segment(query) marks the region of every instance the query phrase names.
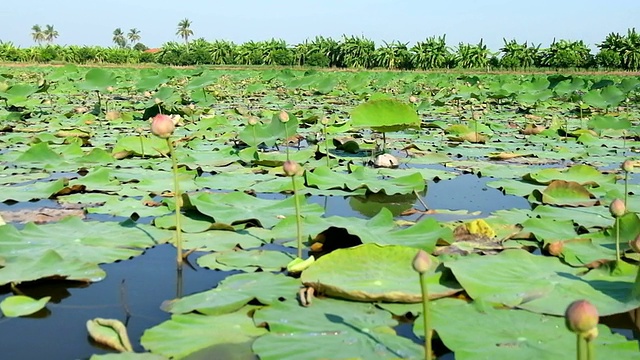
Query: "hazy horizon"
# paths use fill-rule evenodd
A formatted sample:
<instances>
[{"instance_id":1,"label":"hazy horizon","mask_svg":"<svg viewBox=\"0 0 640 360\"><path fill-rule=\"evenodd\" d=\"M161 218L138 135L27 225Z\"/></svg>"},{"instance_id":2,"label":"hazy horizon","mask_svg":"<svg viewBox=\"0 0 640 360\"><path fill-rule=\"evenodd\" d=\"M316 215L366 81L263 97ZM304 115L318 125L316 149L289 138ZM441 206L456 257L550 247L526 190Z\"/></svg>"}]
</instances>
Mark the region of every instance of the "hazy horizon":
<instances>
[{"instance_id":1,"label":"hazy horizon","mask_svg":"<svg viewBox=\"0 0 640 360\"><path fill-rule=\"evenodd\" d=\"M250 0L220 1L213 5L203 0L184 0L178 6L175 2L141 0L135 1L115 0L92 3L76 0L53 2L42 0L24 0L0 11L0 20L4 25L0 30L0 40L24 47L35 45L31 36L31 27L36 24L43 26L51 23L60 34L55 44L113 46L112 33L118 26L126 33L133 27L141 31L141 42L150 47L158 47L169 41L182 41L176 34L177 23L185 17L192 21L193 38L220 39L241 43L251 40L283 39L289 44L296 44L319 35L339 39L344 35L365 36L380 45L384 41L396 40L412 44L428 37L446 34L448 46L456 46L459 42L476 43L482 38L492 51L497 51L503 45L503 38L547 46L555 39L582 40L592 49L611 32L626 34L627 29L640 25L640 2L629 0L608 1L605 6L596 2L543 0L530 4L501 0L475 1L455 1L433 4L400 0L339 1L327 0L322 2L285 0L270 2Z\"/></svg>"}]
</instances>

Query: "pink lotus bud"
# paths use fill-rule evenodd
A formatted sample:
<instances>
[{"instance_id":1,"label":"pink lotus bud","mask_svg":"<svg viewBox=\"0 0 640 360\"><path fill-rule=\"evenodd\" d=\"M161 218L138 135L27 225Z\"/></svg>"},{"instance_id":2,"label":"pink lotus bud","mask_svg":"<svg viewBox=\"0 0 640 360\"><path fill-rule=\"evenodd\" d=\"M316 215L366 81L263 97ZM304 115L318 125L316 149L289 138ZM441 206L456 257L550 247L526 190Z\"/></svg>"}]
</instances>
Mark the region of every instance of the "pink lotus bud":
<instances>
[{"instance_id":1,"label":"pink lotus bud","mask_svg":"<svg viewBox=\"0 0 640 360\"><path fill-rule=\"evenodd\" d=\"M171 117L163 114L158 114L152 119L151 128L151 133L161 138L167 138L171 136L175 129L175 125Z\"/></svg>"},{"instance_id":2,"label":"pink lotus bud","mask_svg":"<svg viewBox=\"0 0 640 360\"><path fill-rule=\"evenodd\" d=\"M300 165L296 162L291 160L288 160L284 162L283 167L283 171L286 176L294 176L298 175L301 171L301 169Z\"/></svg>"},{"instance_id":3,"label":"pink lotus bud","mask_svg":"<svg viewBox=\"0 0 640 360\"><path fill-rule=\"evenodd\" d=\"M616 218L622 217L625 213L626 209L625 205L623 201L619 199L615 199L610 205L609 209L612 216Z\"/></svg>"},{"instance_id":4,"label":"pink lotus bud","mask_svg":"<svg viewBox=\"0 0 640 360\"><path fill-rule=\"evenodd\" d=\"M412 96L409 97L409 101L412 103L414 103L414 104L418 102L418 98L417 97L412 95Z\"/></svg>"},{"instance_id":5,"label":"pink lotus bud","mask_svg":"<svg viewBox=\"0 0 640 360\"><path fill-rule=\"evenodd\" d=\"M257 125L259 121L257 117L253 116L252 116L248 118L248 123L250 126L254 126Z\"/></svg>"},{"instance_id":6,"label":"pink lotus bud","mask_svg":"<svg viewBox=\"0 0 640 360\"><path fill-rule=\"evenodd\" d=\"M432 264L432 262L428 254L423 250L419 250L413 260L412 265L414 270L419 273L422 274L426 273L430 268Z\"/></svg>"},{"instance_id":7,"label":"pink lotus bud","mask_svg":"<svg viewBox=\"0 0 640 360\"><path fill-rule=\"evenodd\" d=\"M281 122L285 123L289 121L289 115L286 111L282 110L279 114L279 118Z\"/></svg>"},{"instance_id":8,"label":"pink lotus bud","mask_svg":"<svg viewBox=\"0 0 640 360\"><path fill-rule=\"evenodd\" d=\"M634 166L634 162L631 160L625 160L622 164L621 168L622 166L623 171L628 172L626 173L633 171Z\"/></svg>"},{"instance_id":9,"label":"pink lotus bud","mask_svg":"<svg viewBox=\"0 0 640 360\"><path fill-rule=\"evenodd\" d=\"M597 309L588 300L577 300L570 304L566 310L565 315L566 325L568 329L575 333L583 335L588 335L590 331L597 327L599 320L599 315Z\"/></svg>"}]
</instances>

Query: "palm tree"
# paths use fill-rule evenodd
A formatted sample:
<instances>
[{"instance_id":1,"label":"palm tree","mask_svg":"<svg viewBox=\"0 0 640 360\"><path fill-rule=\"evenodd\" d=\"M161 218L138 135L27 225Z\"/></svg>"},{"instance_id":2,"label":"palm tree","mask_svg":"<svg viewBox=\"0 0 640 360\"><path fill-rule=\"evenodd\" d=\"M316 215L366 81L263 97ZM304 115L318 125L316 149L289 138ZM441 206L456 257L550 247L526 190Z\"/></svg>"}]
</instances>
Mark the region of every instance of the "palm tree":
<instances>
[{"instance_id":1,"label":"palm tree","mask_svg":"<svg viewBox=\"0 0 640 360\"><path fill-rule=\"evenodd\" d=\"M39 45L44 41L45 41L45 35L40 25L35 24L31 29L33 31L31 35L32 35L33 40Z\"/></svg>"},{"instance_id":2,"label":"palm tree","mask_svg":"<svg viewBox=\"0 0 640 360\"><path fill-rule=\"evenodd\" d=\"M140 31L136 28L131 28L133 29L130 29L128 35L127 33L127 37L132 44L135 43L139 42L140 38L141 40Z\"/></svg>"},{"instance_id":3,"label":"palm tree","mask_svg":"<svg viewBox=\"0 0 640 360\"><path fill-rule=\"evenodd\" d=\"M50 43L52 43L59 35L58 31L54 29L54 27L55 26L47 24L43 32L44 38L44 40Z\"/></svg>"},{"instance_id":4,"label":"palm tree","mask_svg":"<svg viewBox=\"0 0 640 360\"><path fill-rule=\"evenodd\" d=\"M126 47L127 43L127 41L124 33L121 28L116 28L113 32L113 36L112 41L121 48L122 48Z\"/></svg>"},{"instance_id":5,"label":"palm tree","mask_svg":"<svg viewBox=\"0 0 640 360\"><path fill-rule=\"evenodd\" d=\"M176 34L177 35L184 39L185 42L188 50L189 41L188 43L188 38L194 34L192 30L190 29L191 23L190 19L185 18L178 23L178 26Z\"/></svg>"}]
</instances>

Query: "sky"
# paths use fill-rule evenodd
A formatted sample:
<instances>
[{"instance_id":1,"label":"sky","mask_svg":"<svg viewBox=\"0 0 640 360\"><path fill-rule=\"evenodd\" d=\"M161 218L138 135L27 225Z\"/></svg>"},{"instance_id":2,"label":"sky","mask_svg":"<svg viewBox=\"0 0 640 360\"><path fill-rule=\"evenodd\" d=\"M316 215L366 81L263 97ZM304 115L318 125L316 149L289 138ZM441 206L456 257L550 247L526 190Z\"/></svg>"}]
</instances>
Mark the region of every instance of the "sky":
<instances>
[{"instance_id":1,"label":"sky","mask_svg":"<svg viewBox=\"0 0 640 360\"><path fill-rule=\"evenodd\" d=\"M482 38L492 51L499 51L504 38L548 46L554 39L583 40L592 48L612 32L626 33L628 28L637 27L640 31L640 0L539 0L535 1L501 0L432 1L384 0L325 0L321 1L299 0L186 0L177 1L157 0L104 0L98 1L76 0L1 0L10 3L0 8L0 41L12 43L21 47L32 46L31 27L36 24L42 25L52 24L60 34L55 43L63 44L113 46L112 35L114 29L120 27L125 33L132 28L140 29L143 43L149 47L159 47L167 41L181 41L176 32L178 22L185 18L191 20L194 37L210 40L223 39L240 43L251 40L257 41L280 37L290 44L295 44L319 35L340 39L343 34L364 36L375 41L377 45L394 40L413 44L430 36L446 34L447 44L454 47L460 42L476 43Z\"/></svg>"}]
</instances>

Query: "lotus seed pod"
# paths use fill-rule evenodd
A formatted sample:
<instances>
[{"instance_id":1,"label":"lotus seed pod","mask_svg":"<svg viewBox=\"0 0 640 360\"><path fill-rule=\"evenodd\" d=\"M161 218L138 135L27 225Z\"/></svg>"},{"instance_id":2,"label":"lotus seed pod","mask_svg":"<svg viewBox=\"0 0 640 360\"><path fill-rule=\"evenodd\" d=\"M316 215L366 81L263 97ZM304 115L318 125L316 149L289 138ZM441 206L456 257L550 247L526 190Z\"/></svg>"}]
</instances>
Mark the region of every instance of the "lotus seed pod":
<instances>
[{"instance_id":1,"label":"lotus seed pod","mask_svg":"<svg viewBox=\"0 0 640 360\"><path fill-rule=\"evenodd\" d=\"M597 309L588 300L576 300L567 307L565 314L566 327L573 332L583 335L588 335L593 329L597 327L599 320L599 315Z\"/></svg>"},{"instance_id":2,"label":"lotus seed pod","mask_svg":"<svg viewBox=\"0 0 640 360\"><path fill-rule=\"evenodd\" d=\"M423 250L419 250L415 257L414 258L412 264L414 270L419 273L422 274L426 273L430 269L432 261L431 260L428 254Z\"/></svg>"},{"instance_id":3,"label":"lotus seed pod","mask_svg":"<svg viewBox=\"0 0 640 360\"><path fill-rule=\"evenodd\" d=\"M623 201L619 199L615 199L610 205L609 209L612 216L616 218L622 217L625 213L626 209L625 205Z\"/></svg>"},{"instance_id":4,"label":"lotus seed pod","mask_svg":"<svg viewBox=\"0 0 640 360\"><path fill-rule=\"evenodd\" d=\"M288 160L284 162L283 167L283 171L286 176L294 176L298 175L301 170L301 167L296 161Z\"/></svg>"},{"instance_id":5,"label":"lotus seed pod","mask_svg":"<svg viewBox=\"0 0 640 360\"><path fill-rule=\"evenodd\" d=\"M257 117L253 116L252 116L248 118L248 123L250 126L254 126L257 125L259 121Z\"/></svg>"},{"instance_id":6,"label":"lotus seed pod","mask_svg":"<svg viewBox=\"0 0 640 360\"><path fill-rule=\"evenodd\" d=\"M152 119L151 128L151 133L161 138L167 138L173 133L175 129L175 125L173 119L166 115L162 114L158 114Z\"/></svg>"},{"instance_id":7,"label":"lotus seed pod","mask_svg":"<svg viewBox=\"0 0 640 360\"><path fill-rule=\"evenodd\" d=\"M412 96L409 97L409 101L412 103L414 103L414 104L418 102L418 98L417 97L412 95Z\"/></svg>"},{"instance_id":8,"label":"lotus seed pod","mask_svg":"<svg viewBox=\"0 0 640 360\"><path fill-rule=\"evenodd\" d=\"M548 244L547 249L547 250L551 256L557 256L561 255L564 246L562 241L557 241Z\"/></svg>"},{"instance_id":9,"label":"lotus seed pod","mask_svg":"<svg viewBox=\"0 0 640 360\"><path fill-rule=\"evenodd\" d=\"M633 171L634 166L634 162L630 160L627 160L622 163L622 167L623 171L628 172L626 173Z\"/></svg>"},{"instance_id":10,"label":"lotus seed pod","mask_svg":"<svg viewBox=\"0 0 640 360\"><path fill-rule=\"evenodd\" d=\"M289 120L289 115L286 111L282 110L284 111L280 111L279 116L280 121L284 123L288 122Z\"/></svg>"},{"instance_id":11,"label":"lotus seed pod","mask_svg":"<svg viewBox=\"0 0 640 360\"><path fill-rule=\"evenodd\" d=\"M632 249L637 253L640 253L640 235L639 235L633 240L629 241L629 244Z\"/></svg>"}]
</instances>

